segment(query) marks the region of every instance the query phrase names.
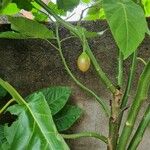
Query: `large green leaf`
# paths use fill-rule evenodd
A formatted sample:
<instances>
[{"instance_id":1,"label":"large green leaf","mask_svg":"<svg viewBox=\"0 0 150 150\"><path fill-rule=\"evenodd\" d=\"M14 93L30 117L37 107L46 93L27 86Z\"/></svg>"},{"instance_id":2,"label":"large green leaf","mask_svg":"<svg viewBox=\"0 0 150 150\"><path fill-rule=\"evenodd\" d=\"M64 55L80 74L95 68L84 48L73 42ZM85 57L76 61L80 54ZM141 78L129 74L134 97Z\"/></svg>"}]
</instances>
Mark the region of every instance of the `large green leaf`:
<instances>
[{"instance_id":1,"label":"large green leaf","mask_svg":"<svg viewBox=\"0 0 150 150\"><path fill-rule=\"evenodd\" d=\"M71 93L71 89L67 87L61 87L57 86L59 87L52 87L43 89L37 92L38 94L38 92L42 92L45 97L45 98L47 102L50 107L52 114L53 115L54 115L62 109L65 105L66 104ZM28 97L27 98L28 100Z\"/></svg>"},{"instance_id":2,"label":"large green leaf","mask_svg":"<svg viewBox=\"0 0 150 150\"><path fill-rule=\"evenodd\" d=\"M57 0L57 4L59 9L64 9L62 10L69 11L67 10L71 11L72 10L79 4L80 0L66 0L68 1L64 0Z\"/></svg>"},{"instance_id":3,"label":"large green leaf","mask_svg":"<svg viewBox=\"0 0 150 150\"><path fill-rule=\"evenodd\" d=\"M23 35L34 38L49 39L54 38L53 32L50 30L44 25L32 20L26 18L20 17L10 17L9 15L8 19L11 23L11 29L16 31Z\"/></svg>"},{"instance_id":4,"label":"large green leaf","mask_svg":"<svg viewBox=\"0 0 150 150\"><path fill-rule=\"evenodd\" d=\"M4 32L0 32L0 38L13 39L26 39L31 38L25 35L23 35L19 33L12 31L8 31Z\"/></svg>"},{"instance_id":5,"label":"large green leaf","mask_svg":"<svg viewBox=\"0 0 150 150\"><path fill-rule=\"evenodd\" d=\"M124 58L126 58L135 51L144 38L147 30L147 25L143 10L142 9L139 5L135 4L132 0L122 0L124 1L116 0L104 0L103 2L103 6L105 11L106 17L107 19L113 35L119 48L122 52L124 56Z\"/></svg>"},{"instance_id":6,"label":"large green leaf","mask_svg":"<svg viewBox=\"0 0 150 150\"><path fill-rule=\"evenodd\" d=\"M14 122L10 127L6 126L4 130L8 142L13 149L17 150L26 149L30 150L37 149L35 150L48 149L52 149L56 150L57 149L64 150L69 149L62 138L57 131L53 121L49 107L42 93L37 93L39 94L34 94L29 97L28 102L23 105L19 105L17 104L10 107L8 109L11 113L17 115L18 117L17 121Z\"/></svg>"},{"instance_id":7,"label":"large green leaf","mask_svg":"<svg viewBox=\"0 0 150 150\"><path fill-rule=\"evenodd\" d=\"M0 84L0 99L6 96L7 92Z\"/></svg>"},{"instance_id":8,"label":"large green leaf","mask_svg":"<svg viewBox=\"0 0 150 150\"><path fill-rule=\"evenodd\" d=\"M14 105L9 107L7 111L10 111L11 114L14 114L18 116L18 118L10 127L6 125L4 132L8 142L12 148L16 150L25 149L31 150L35 149L37 150L46 149L54 150L56 149L63 150L67 150L69 149L67 145L63 139L57 131L52 118L51 112L43 94L41 93L36 93L32 95L28 98L28 103L24 100L10 84L0 79L0 85L2 85L18 103Z\"/></svg>"},{"instance_id":9,"label":"large green leaf","mask_svg":"<svg viewBox=\"0 0 150 150\"><path fill-rule=\"evenodd\" d=\"M60 131L64 131L70 128L81 116L83 112L80 108L76 106L66 105L62 110L53 117L54 119L54 121L59 132Z\"/></svg>"}]
</instances>

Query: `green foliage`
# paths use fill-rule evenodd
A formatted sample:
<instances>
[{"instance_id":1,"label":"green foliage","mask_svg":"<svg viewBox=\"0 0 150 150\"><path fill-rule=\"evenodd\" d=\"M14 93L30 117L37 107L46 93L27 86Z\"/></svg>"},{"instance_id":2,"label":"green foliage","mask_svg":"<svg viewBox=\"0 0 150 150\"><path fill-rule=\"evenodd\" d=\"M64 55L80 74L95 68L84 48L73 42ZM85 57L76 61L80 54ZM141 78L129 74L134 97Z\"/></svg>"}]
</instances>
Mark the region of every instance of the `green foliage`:
<instances>
[{"instance_id":1,"label":"green foliage","mask_svg":"<svg viewBox=\"0 0 150 150\"><path fill-rule=\"evenodd\" d=\"M6 141L4 134L4 126L2 125L0 125L0 145Z\"/></svg>"},{"instance_id":2,"label":"green foliage","mask_svg":"<svg viewBox=\"0 0 150 150\"><path fill-rule=\"evenodd\" d=\"M0 12L3 12L1 11L7 7L7 6L12 0L0 0Z\"/></svg>"},{"instance_id":3,"label":"green foliage","mask_svg":"<svg viewBox=\"0 0 150 150\"><path fill-rule=\"evenodd\" d=\"M41 12L42 7L35 2L33 2L31 3L33 7L31 11L33 16L34 16L34 20L36 20L40 22L43 22L47 21L48 17L48 15L46 15L46 14Z\"/></svg>"},{"instance_id":4,"label":"green foliage","mask_svg":"<svg viewBox=\"0 0 150 150\"><path fill-rule=\"evenodd\" d=\"M0 13L0 14L4 15L2 14L7 15L12 15L17 14L20 10L15 3L9 3Z\"/></svg>"},{"instance_id":5,"label":"green foliage","mask_svg":"<svg viewBox=\"0 0 150 150\"><path fill-rule=\"evenodd\" d=\"M136 149L140 143L144 135L145 131L148 127L150 123L150 103L146 110L138 127L131 141L130 142L129 147L128 145L128 150Z\"/></svg>"},{"instance_id":6,"label":"green foliage","mask_svg":"<svg viewBox=\"0 0 150 150\"><path fill-rule=\"evenodd\" d=\"M12 126L5 125L4 132L4 134L7 140L8 144L12 149L12 146L15 150L26 149L56 149L65 150L69 149L67 145L63 139L58 132L53 121L52 117L51 112L43 94L41 92L37 93L35 93L29 96L27 101L25 101L13 87L8 83L0 79L0 85L8 91L11 96L15 99L18 104L13 105L11 106L6 110L10 112L10 113L18 116L17 120L10 125Z\"/></svg>"},{"instance_id":7,"label":"green foliage","mask_svg":"<svg viewBox=\"0 0 150 150\"><path fill-rule=\"evenodd\" d=\"M106 19L105 16L104 10L105 9L101 8L94 13L91 13L89 10L85 18L83 19L86 20L93 20Z\"/></svg>"},{"instance_id":8,"label":"green foliage","mask_svg":"<svg viewBox=\"0 0 150 150\"><path fill-rule=\"evenodd\" d=\"M11 23L11 29L15 31L9 32L11 31L7 32L2 32L0 35L1 38L13 38L18 39L35 38L46 39L50 39L54 38L53 32L50 30L44 25L32 20L26 19L28 18L18 17L10 17L9 15L8 19Z\"/></svg>"},{"instance_id":9,"label":"green foliage","mask_svg":"<svg viewBox=\"0 0 150 150\"><path fill-rule=\"evenodd\" d=\"M69 1L63 0L57 0L57 4L59 9L62 9L66 11L71 11L72 10L79 4L80 0L67 0Z\"/></svg>"},{"instance_id":10,"label":"green foliage","mask_svg":"<svg viewBox=\"0 0 150 150\"><path fill-rule=\"evenodd\" d=\"M11 112L10 113L18 116L18 118L10 127L6 125L4 130L5 134L5 135L10 146L11 147L16 150L25 149L58 149L65 150L69 149L62 137L61 137L57 131L52 118L51 112L47 103L42 93L37 93L39 94L34 94L29 97L31 98L28 98L28 104L24 101L22 105L17 104L10 107L9 107L7 111Z\"/></svg>"},{"instance_id":11,"label":"green foliage","mask_svg":"<svg viewBox=\"0 0 150 150\"><path fill-rule=\"evenodd\" d=\"M92 1L90 0L80 0L84 3L90 3Z\"/></svg>"},{"instance_id":12,"label":"green foliage","mask_svg":"<svg viewBox=\"0 0 150 150\"><path fill-rule=\"evenodd\" d=\"M98 32L93 32L85 30L84 35L85 33L86 38L92 38L100 36L104 34L106 30Z\"/></svg>"},{"instance_id":13,"label":"green foliage","mask_svg":"<svg viewBox=\"0 0 150 150\"><path fill-rule=\"evenodd\" d=\"M150 0L142 0L142 3L144 7L145 13L145 14L148 18L150 15Z\"/></svg>"},{"instance_id":14,"label":"green foliage","mask_svg":"<svg viewBox=\"0 0 150 150\"><path fill-rule=\"evenodd\" d=\"M49 2L48 4L49 8L50 8L57 14L62 16L67 14L66 13L63 9L58 8L58 5L53 3L54 2Z\"/></svg>"},{"instance_id":15,"label":"green foliage","mask_svg":"<svg viewBox=\"0 0 150 150\"><path fill-rule=\"evenodd\" d=\"M121 1L119 2L115 0L104 0L103 6L106 14L106 17L107 19L113 35L120 50L121 50L123 54L125 59L131 54L135 51L144 38L147 30L147 26L146 22L142 8L130 0L125 1Z\"/></svg>"},{"instance_id":16,"label":"green foliage","mask_svg":"<svg viewBox=\"0 0 150 150\"><path fill-rule=\"evenodd\" d=\"M44 96L51 110L51 112L53 116L54 121L58 130L59 131L63 131L68 129L80 118L82 114L82 110L78 107L76 106L66 105L66 104L71 93L71 89L67 87L61 87L57 86L59 87L51 87L39 90L39 91L34 92L37 93L41 92ZM30 96L26 98L27 102Z\"/></svg>"},{"instance_id":17,"label":"green foliage","mask_svg":"<svg viewBox=\"0 0 150 150\"><path fill-rule=\"evenodd\" d=\"M0 84L0 99L1 99L6 96L7 92Z\"/></svg>"},{"instance_id":18,"label":"green foliage","mask_svg":"<svg viewBox=\"0 0 150 150\"><path fill-rule=\"evenodd\" d=\"M6 138L4 134L4 125L0 125L0 150L7 150L9 147L9 145Z\"/></svg>"},{"instance_id":19,"label":"green foliage","mask_svg":"<svg viewBox=\"0 0 150 150\"><path fill-rule=\"evenodd\" d=\"M28 39L29 37L25 35L12 31L7 31L5 32L1 32L0 34L0 38L13 39Z\"/></svg>"},{"instance_id":20,"label":"green foliage","mask_svg":"<svg viewBox=\"0 0 150 150\"><path fill-rule=\"evenodd\" d=\"M37 38L45 39L50 38L54 38L53 32L51 31L43 25L35 21L31 20L21 17L8 17L8 19L11 23L11 29L13 29L15 31L20 32L20 33L30 37Z\"/></svg>"},{"instance_id":21,"label":"green foliage","mask_svg":"<svg viewBox=\"0 0 150 150\"><path fill-rule=\"evenodd\" d=\"M43 89L28 96L25 101L17 92L12 86L0 79L0 83L12 96L18 103L9 107L8 107L7 111L14 115L18 116L17 120L10 126L6 125L4 126L0 126L0 141L1 145L0 148L6 150L12 147L17 150L22 149L42 149L46 147L48 149L58 149L65 150L69 149L63 139L59 134L55 126L55 123L59 131L65 130L71 127L77 120L81 115L82 111L79 107L75 106L68 105L64 107L71 93L70 88L66 87L52 87ZM23 130L26 129L26 132ZM53 123L53 119L55 120Z\"/></svg>"},{"instance_id":22,"label":"green foliage","mask_svg":"<svg viewBox=\"0 0 150 150\"><path fill-rule=\"evenodd\" d=\"M114 100L112 100L109 135L111 140L108 146L112 147L112 149L116 149L118 138L116 136L119 132L119 123L115 119L119 120L120 106L119 102L116 107L115 99L120 93L116 96L116 88L112 82L107 77L97 62L89 46L86 38L92 38L100 34L104 34L105 30L99 33L94 32L90 32L83 28L72 25L60 18L59 15L63 15L72 10L81 2L85 3L96 2L88 11L88 14L85 19L88 20L94 20L106 18L108 22L113 35L116 42L125 59L135 51L144 38L146 33L150 34L146 21L145 16L150 16L150 0L142 0L143 6L139 6L137 1L127 0L103 0L103 7L101 1L102 0L72 0L68 1L64 0L57 0L57 4L50 2L47 7L41 0L35 0L40 6L30 0L26 0L22 1L18 0L12 0L12 4L10 0L1 0L0 11L1 14L9 15L16 14L22 8L32 12L36 20L40 21L44 21L47 19L47 15L43 14L40 10L44 7L50 15L72 32L81 40L83 49L87 51L98 74L102 80L114 95ZM71 92L69 88L63 87L55 87L44 89L34 93L24 100L9 84L0 80L0 84L9 91L9 92L18 104L12 106L7 109L12 114L18 115L18 119L10 126L6 125L5 126L0 126L0 149L5 150L10 149L11 146L15 149L44 149L46 144L46 149L69 149L68 147L58 132L59 131L64 131L71 127L82 114L82 110L76 106L66 105ZM0 33L0 38L8 38L23 39L30 38L53 39L54 37L53 32L49 30L43 25L31 20L20 17L8 17L11 24L12 31L9 31ZM137 93L134 101L129 112L128 118L122 133L119 139L119 148L125 149L133 127L137 114L140 109L142 103L147 95L149 87L149 75L150 77L149 69L150 63L148 63L146 73L143 77L140 77ZM135 138L136 141L142 138L143 135L149 121L149 116L147 116L146 121L142 122L142 133L136 137ZM123 61L121 55L118 60L122 63L119 67L119 70L122 74ZM4 97L6 93L0 88L0 96ZM87 88L76 82L84 89L90 93L90 90L86 90ZM58 44L60 48L60 42L58 37ZM145 9L145 15L142 9L142 7ZM130 71L134 70L132 67ZM133 67L134 61L132 65Z\"/></svg>"},{"instance_id":23,"label":"green foliage","mask_svg":"<svg viewBox=\"0 0 150 150\"><path fill-rule=\"evenodd\" d=\"M42 92L43 96L44 95L47 102L51 110L52 115L54 115L60 111L65 105L66 104L71 93L71 89L67 87L49 87L51 88L46 88L39 91L37 92Z\"/></svg>"},{"instance_id":24,"label":"green foliage","mask_svg":"<svg viewBox=\"0 0 150 150\"><path fill-rule=\"evenodd\" d=\"M88 31L86 28L82 27L78 27L80 26L76 27L76 28L78 31L81 37L83 34L84 34L86 38L90 38L88 39L93 38L100 36L104 34L106 30L98 32L96 32ZM76 34L72 33L73 34L75 35L73 36L78 36Z\"/></svg>"},{"instance_id":25,"label":"green foliage","mask_svg":"<svg viewBox=\"0 0 150 150\"><path fill-rule=\"evenodd\" d=\"M88 10L88 11L85 18L83 19L88 20L94 20L105 19L105 15L104 10L102 7L101 2L95 2Z\"/></svg>"},{"instance_id":26,"label":"green foliage","mask_svg":"<svg viewBox=\"0 0 150 150\"><path fill-rule=\"evenodd\" d=\"M16 3L19 9L23 9L28 11L32 10L32 6L31 1L33 0L12 0L13 3Z\"/></svg>"},{"instance_id":27,"label":"green foliage","mask_svg":"<svg viewBox=\"0 0 150 150\"><path fill-rule=\"evenodd\" d=\"M54 116L54 121L59 132L60 131L64 131L70 128L81 116L83 112L80 108L76 106L66 105L61 111Z\"/></svg>"}]
</instances>

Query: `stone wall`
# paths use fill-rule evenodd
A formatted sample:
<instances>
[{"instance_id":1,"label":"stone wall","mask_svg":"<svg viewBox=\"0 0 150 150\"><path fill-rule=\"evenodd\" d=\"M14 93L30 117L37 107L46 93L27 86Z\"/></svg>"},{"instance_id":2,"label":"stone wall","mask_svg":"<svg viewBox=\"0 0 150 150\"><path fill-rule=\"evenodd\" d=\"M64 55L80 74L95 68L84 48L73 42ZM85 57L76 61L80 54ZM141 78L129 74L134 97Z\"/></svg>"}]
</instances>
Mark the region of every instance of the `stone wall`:
<instances>
[{"instance_id":1,"label":"stone wall","mask_svg":"<svg viewBox=\"0 0 150 150\"><path fill-rule=\"evenodd\" d=\"M64 68L60 58L58 52L49 45L46 41L38 40L12 40L0 39L0 77L2 77L9 82L24 96L34 91L42 88L55 85L64 85L68 86L72 88L72 96L70 99L71 103L74 103L80 106L85 112L82 118L70 129L69 133L76 133L82 131L93 131L100 132L106 135L108 134L108 120L105 116L98 104L93 97L88 96L85 92L80 89L71 79ZM111 95L104 86L102 82L98 80L93 67L85 74L81 73L77 68L76 63L77 58L80 54L82 50L80 43L77 39L70 39L63 43L63 49L64 55L68 64L72 71L77 77L81 81L89 88L96 91L96 93L106 100L107 104L110 101ZM117 54L118 50L109 30L105 34L100 37L97 37L92 40L89 40L92 50L102 67L104 71L108 74L109 78L116 82L117 66ZM72 150L102 150L106 149L105 145L99 141L91 138L81 138L83 139L72 140L68 141L69 144ZM147 36L139 48L139 56L147 60L150 56L150 38ZM82 24L87 28L92 31L99 31L103 30L107 28L106 22L86 22ZM150 127L148 127L143 140L138 149L139 150L148 150L150 145ZM144 66L140 61L137 67L137 71L135 75L135 80L132 86L132 93L130 96L131 101L134 94L137 86L137 82L140 74ZM125 61L124 68L124 75L126 80L129 71L130 61ZM63 28L60 27L61 37L67 37L70 33ZM138 117L140 119L147 105L148 101L144 103L142 108L141 113ZM9 26L1 26L1 30L7 30ZM140 121L138 119L137 123Z\"/></svg>"}]
</instances>

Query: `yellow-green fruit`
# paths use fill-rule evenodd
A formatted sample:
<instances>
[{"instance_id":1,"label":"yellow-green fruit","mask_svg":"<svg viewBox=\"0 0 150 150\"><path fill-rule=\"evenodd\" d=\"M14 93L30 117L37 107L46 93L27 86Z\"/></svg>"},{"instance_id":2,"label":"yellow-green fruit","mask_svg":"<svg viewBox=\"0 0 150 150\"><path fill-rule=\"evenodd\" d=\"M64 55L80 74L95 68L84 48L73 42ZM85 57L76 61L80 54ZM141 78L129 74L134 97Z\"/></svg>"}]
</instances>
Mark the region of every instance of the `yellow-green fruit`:
<instances>
[{"instance_id":1,"label":"yellow-green fruit","mask_svg":"<svg viewBox=\"0 0 150 150\"><path fill-rule=\"evenodd\" d=\"M78 57L77 64L78 67L80 71L85 72L90 68L90 59L88 55L84 52L82 52L82 54Z\"/></svg>"}]
</instances>

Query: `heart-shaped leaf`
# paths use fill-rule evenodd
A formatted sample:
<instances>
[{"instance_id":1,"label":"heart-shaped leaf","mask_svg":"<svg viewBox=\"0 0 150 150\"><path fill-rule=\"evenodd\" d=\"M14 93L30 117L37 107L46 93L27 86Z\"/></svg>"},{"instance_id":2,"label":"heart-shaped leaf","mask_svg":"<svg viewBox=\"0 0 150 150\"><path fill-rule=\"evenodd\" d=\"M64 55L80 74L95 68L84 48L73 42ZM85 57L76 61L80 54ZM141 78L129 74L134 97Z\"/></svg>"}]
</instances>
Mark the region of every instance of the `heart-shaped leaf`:
<instances>
[{"instance_id":1,"label":"heart-shaped leaf","mask_svg":"<svg viewBox=\"0 0 150 150\"><path fill-rule=\"evenodd\" d=\"M111 30L115 40L119 48L122 52L124 56L124 60L125 59L131 54L135 51L144 38L147 31L147 25L143 10L142 9L139 5L135 4L132 0L122 0L124 1L116 0L104 0L103 3L104 10Z\"/></svg>"}]
</instances>

